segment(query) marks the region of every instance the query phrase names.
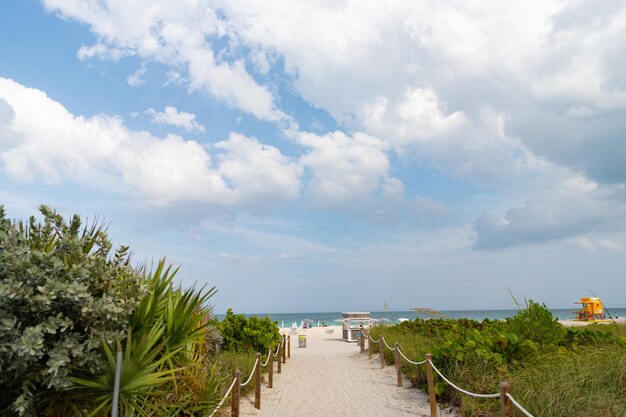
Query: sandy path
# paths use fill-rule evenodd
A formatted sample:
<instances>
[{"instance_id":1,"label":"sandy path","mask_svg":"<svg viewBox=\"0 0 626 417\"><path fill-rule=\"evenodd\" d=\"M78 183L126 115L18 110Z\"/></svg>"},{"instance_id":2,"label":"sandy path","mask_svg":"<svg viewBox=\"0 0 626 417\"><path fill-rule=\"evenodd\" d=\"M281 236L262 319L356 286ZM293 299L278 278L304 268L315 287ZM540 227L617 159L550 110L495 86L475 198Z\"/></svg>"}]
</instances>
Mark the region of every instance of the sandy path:
<instances>
[{"instance_id":1,"label":"sandy path","mask_svg":"<svg viewBox=\"0 0 626 417\"><path fill-rule=\"evenodd\" d=\"M411 383L405 380L404 387L396 387L395 367L381 368L377 355L368 361L366 354L360 355L358 346L354 343L347 343L341 340L341 327L334 327L334 334L327 334L325 328L315 328L304 331L307 336L307 348L297 348L297 337L292 335L292 356L283 367L280 375L275 374L274 388L270 390L263 383L261 411L253 408L253 397L242 398L241 411L242 416L276 417L353 416L389 417L394 416L409 416L416 417L429 416L428 396L411 387Z\"/></svg>"}]
</instances>

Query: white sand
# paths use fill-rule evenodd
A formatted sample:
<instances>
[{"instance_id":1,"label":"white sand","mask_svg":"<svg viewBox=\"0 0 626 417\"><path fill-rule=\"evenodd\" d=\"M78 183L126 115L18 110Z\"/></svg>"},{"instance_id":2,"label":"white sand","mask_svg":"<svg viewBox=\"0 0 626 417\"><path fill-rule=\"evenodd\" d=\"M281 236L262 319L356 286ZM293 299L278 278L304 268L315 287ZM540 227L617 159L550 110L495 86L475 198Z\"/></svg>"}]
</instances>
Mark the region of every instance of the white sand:
<instances>
[{"instance_id":1,"label":"white sand","mask_svg":"<svg viewBox=\"0 0 626 417\"><path fill-rule=\"evenodd\" d=\"M609 325L614 323L621 324L626 324L626 318L622 317L616 319L599 322L592 322L572 320L558 320L562 325L566 327L575 327L586 326L592 324L598 324Z\"/></svg>"},{"instance_id":2,"label":"white sand","mask_svg":"<svg viewBox=\"0 0 626 417\"><path fill-rule=\"evenodd\" d=\"M430 415L427 395L411 387L410 382L405 379L403 387L396 387L396 375L394 366L387 366L381 370L378 355L374 355L370 361L367 354L360 354L359 345L341 340L341 327L335 326L324 328L314 328L299 332L307 335L307 348L298 349L298 339L296 335L291 335L291 358L283 365L281 375L274 373L274 389L268 389L266 383L263 384L261 399L261 410L254 409L254 396L242 398L240 416L278 417L351 416L391 417L400 416L421 417ZM326 333L331 329L335 330L333 334ZM443 415L457 415L443 412Z\"/></svg>"}]
</instances>

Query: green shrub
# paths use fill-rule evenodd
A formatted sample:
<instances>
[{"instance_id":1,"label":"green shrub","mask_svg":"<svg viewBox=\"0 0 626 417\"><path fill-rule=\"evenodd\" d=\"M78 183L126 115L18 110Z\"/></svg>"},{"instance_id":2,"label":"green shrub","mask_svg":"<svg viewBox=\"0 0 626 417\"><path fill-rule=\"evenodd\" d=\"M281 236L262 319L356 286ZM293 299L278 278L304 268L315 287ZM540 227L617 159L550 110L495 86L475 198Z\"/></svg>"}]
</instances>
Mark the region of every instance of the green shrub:
<instances>
[{"instance_id":1,"label":"green shrub","mask_svg":"<svg viewBox=\"0 0 626 417\"><path fill-rule=\"evenodd\" d=\"M267 352L269 348L275 346L280 340L280 335L277 323L272 321L268 318L259 318L255 316L246 318L243 314L234 314L230 308L229 308L224 319L218 323L218 327L223 338L223 350L233 352L242 352L246 351Z\"/></svg>"},{"instance_id":2,"label":"green shrub","mask_svg":"<svg viewBox=\"0 0 626 417\"><path fill-rule=\"evenodd\" d=\"M395 326L372 329L372 338L383 335L390 346L399 341L403 353L412 360L422 360L425 353L431 353L435 364L440 371L461 387L477 393L496 393L499 381L512 381L515 398L528 407L534 415L559 417L600 415L625 417L626 373L626 354L620 326L594 326L566 329L562 327L545 306L530 300L525 309L506 321L442 320L421 320L407 321ZM475 399L459 393L435 374L435 390L438 398L459 406L462 416L500 416L498 401ZM426 389L426 367L403 363L402 369L416 386ZM385 348L385 361L393 364L394 354Z\"/></svg>"},{"instance_id":3,"label":"green shrub","mask_svg":"<svg viewBox=\"0 0 626 417\"><path fill-rule=\"evenodd\" d=\"M537 303L532 300L528 300L526 308L519 311L514 317L507 320L508 328L510 331L520 336L524 339L543 344L553 344L560 340L564 331L563 327L548 309L546 305Z\"/></svg>"},{"instance_id":4,"label":"green shrub","mask_svg":"<svg viewBox=\"0 0 626 417\"><path fill-rule=\"evenodd\" d=\"M105 366L100 348L101 339L110 343L122 337L129 317L143 293L142 285L135 272L130 266L127 248L122 247L111 256L112 245L103 227L97 224L84 228L77 214L68 222L46 206L40 206L43 222L39 222L32 216L27 223L8 220L0 206L0 344L0 384L2 391L0 398L0 415L36 415L35 405L54 393L69 387L71 370L76 367L94 373Z\"/></svg>"}]
</instances>

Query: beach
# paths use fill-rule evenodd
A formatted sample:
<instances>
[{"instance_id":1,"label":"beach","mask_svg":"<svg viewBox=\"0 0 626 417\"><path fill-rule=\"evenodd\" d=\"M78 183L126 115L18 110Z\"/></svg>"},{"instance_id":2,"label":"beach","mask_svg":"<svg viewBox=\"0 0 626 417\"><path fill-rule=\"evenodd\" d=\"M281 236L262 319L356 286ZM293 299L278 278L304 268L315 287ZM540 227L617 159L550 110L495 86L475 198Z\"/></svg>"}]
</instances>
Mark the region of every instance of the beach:
<instances>
[{"instance_id":1,"label":"beach","mask_svg":"<svg viewBox=\"0 0 626 417\"><path fill-rule=\"evenodd\" d=\"M564 327L574 327L587 326L593 324L609 325L613 323L618 324L626 324L626 317L617 317L619 318L604 320L606 321L588 321L566 320L558 320Z\"/></svg>"},{"instance_id":2,"label":"beach","mask_svg":"<svg viewBox=\"0 0 626 417\"><path fill-rule=\"evenodd\" d=\"M355 343L349 343L341 340L342 332L340 325L299 330L297 334L292 334L286 329L281 329L283 333L291 335L291 357L282 368L282 373L274 376L274 389L269 389L263 383L261 410L256 410L253 405L253 397L243 398L241 405L241 415L264 417L296 416L309 417L334 415L339 416L362 416L381 417L404 416L421 417L430 415L427 395L412 387L410 382L405 378L403 387L397 387L395 366L387 366L382 370L377 354L370 361L367 354L360 354L359 346ZM306 348L298 348L298 335L306 335ZM453 410L445 410L444 415L457 416Z\"/></svg>"}]
</instances>

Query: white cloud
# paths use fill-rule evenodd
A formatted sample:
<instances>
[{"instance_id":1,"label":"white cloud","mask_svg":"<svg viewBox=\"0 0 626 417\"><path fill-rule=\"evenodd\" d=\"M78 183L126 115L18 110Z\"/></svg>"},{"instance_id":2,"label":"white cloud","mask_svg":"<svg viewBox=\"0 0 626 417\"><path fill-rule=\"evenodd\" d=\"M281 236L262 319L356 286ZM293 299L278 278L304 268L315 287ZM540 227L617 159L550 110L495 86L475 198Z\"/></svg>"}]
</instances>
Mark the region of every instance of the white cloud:
<instances>
[{"instance_id":1,"label":"white cloud","mask_svg":"<svg viewBox=\"0 0 626 417\"><path fill-rule=\"evenodd\" d=\"M246 266L257 265L261 262L261 258L254 256L247 256L236 253L232 253L221 251L217 255L224 260L237 264Z\"/></svg>"},{"instance_id":2,"label":"white cloud","mask_svg":"<svg viewBox=\"0 0 626 417\"><path fill-rule=\"evenodd\" d=\"M194 90L205 90L212 95L263 120L292 123L290 118L277 108L269 88L257 83L244 67L241 60L230 62L217 56L210 43L210 38L224 34L224 24L206 1L181 3L144 1L131 3L117 0L102 2L85 2L81 0L44 0L46 7L66 18L78 20L88 24L99 40L94 46L81 48L78 53L80 59L99 57L105 59L116 59L128 55L137 55L146 60L152 60L179 68L186 68L190 81L190 87Z\"/></svg>"},{"instance_id":3,"label":"white cloud","mask_svg":"<svg viewBox=\"0 0 626 417\"><path fill-rule=\"evenodd\" d=\"M375 136L390 143L396 152L413 143L413 150L449 174L473 180L492 182L498 170L514 166L523 170L531 152L558 156L552 145L537 144L533 133L519 131L517 123L529 106L565 105L561 112L574 118L603 116L604 112L625 107L626 95L620 72L626 37L626 7L609 3L595 10L591 20L587 2L540 1L510 2L487 1L478 6L471 2L416 2L382 5L375 1L349 0L337 3L274 0L258 3L237 0L189 1L183 6L162 0L138 1L131 4L118 0L85 3L77 0L45 0L47 7L63 16L87 23L99 39L94 48L82 48L82 58L100 56L115 59L122 51L170 65L177 73L183 70L191 88L202 90L264 120L294 124L276 105L273 86L256 80L252 68L263 76L278 61L287 76L292 78L294 91L306 101L329 112L341 126ZM483 137L492 126L483 109L511 120L518 133ZM531 127L551 112L539 111L523 124ZM593 135L586 135L585 143L595 142ZM578 154L581 159L588 153L583 147ZM571 158L560 158L558 163L570 163Z\"/></svg>"},{"instance_id":4,"label":"white cloud","mask_svg":"<svg viewBox=\"0 0 626 417\"><path fill-rule=\"evenodd\" d=\"M188 132L197 132L204 133L206 130L203 124L196 121L196 114L185 112L179 112L174 106L166 106L163 112L158 112L151 108L144 111L144 114L150 115L153 122L161 124L169 125L181 128Z\"/></svg>"},{"instance_id":5,"label":"white cloud","mask_svg":"<svg viewBox=\"0 0 626 417\"><path fill-rule=\"evenodd\" d=\"M559 0L460 2L398 2L384 5L374 0L346 0L341 2L208 0L190 0L183 5L164 0L83 2L78 0L44 0L48 10L88 24L97 37L95 46L80 48L79 57L116 59L129 54L166 64L193 90L201 90L258 118L295 128L295 123L278 106L281 89L272 84L273 73L288 79L290 93L333 116L339 131L316 135L299 131L294 138L308 149L299 160L309 176L307 195L325 207L368 206L376 219L386 219L391 209L370 204L373 196L396 202L405 189L394 181L390 161L394 155L434 168L448 177L502 194L498 207L487 207L489 213L475 221L479 240L486 248L573 237L615 222L609 201L621 208L623 204L610 185L626 183L626 146L623 141L626 88L623 73L626 44L626 6L619 2L567 2ZM563 192L575 182L596 184L597 188ZM246 178L239 168L230 168L233 178ZM295 195L292 187L285 195Z\"/></svg>"},{"instance_id":6,"label":"white cloud","mask_svg":"<svg viewBox=\"0 0 626 417\"><path fill-rule=\"evenodd\" d=\"M369 200L372 196L381 186L388 177L389 163L386 144L377 138L358 132L351 137L340 131L336 131L322 136L311 133L296 133L296 140L311 150L300 158L303 165L311 170L311 178L308 185L308 189L312 201L319 207L338 207L358 201L363 202Z\"/></svg>"},{"instance_id":7,"label":"white cloud","mask_svg":"<svg viewBox=\"0 0 626 417\"><path fill-rule=\"evenodd\" d=\"M88 118L72 115L59 103L49 98L40 90L25 87L9 79L0 79L0 115L0 132L4 132L0 152L0 163L6 175L16 181L31 182L39 179L49 184L72 182L87 184L94 188L123 193L129 191L153 204L168 205L177 202L196 202L261 210L298 197L300 168L273 147L261 144L255 139L233 133L230 138L215 145L215 151L212 155L199 143L174 135L158 138L145 131L133 131L127 128L119 117L99 115Z\"/></svg>"},{"instance_id":8,"label":"white cloud","mask_svg":"<svg viewBox=\"0 0 626 417\"><path fill-rule=\"evenodd\" d=\"M135 87L143 85L145 82L144 78L143 78L146 72L146 67L142 65L132 74L128 76L127 76L126 80L129 85Z\"/></svg>"},{"instance_id":9,"label":"white cloud","mask_svg":"<svg viewBox=\"0 0 626 417\"><path fill-rule=\"evenodd\" d=\"M216 143L213 148L223 151L218 156L218 166L217 171L220 175L231 187L234 197L238 201L253 203L256 207L273 206L291 200L296 199L299 195L301 185L299 178L302 173L302 167L282 154L277 148L260 143L256 138L249 138L237 133L232 133L228 140Z\"/></svg>"},{"instance_id":10,"label":"white cloud","mask_svg":"<svg viewBox=\"0 0 626 417\"><path fill-rule=\"evenodd\" d=\"M592 239L586 236L581 236L575 240L576 244L585 251L590 252L596 251L617 252L622 252L625 250L624 246L609 239Z\"/></svg>"}]
</instances>

